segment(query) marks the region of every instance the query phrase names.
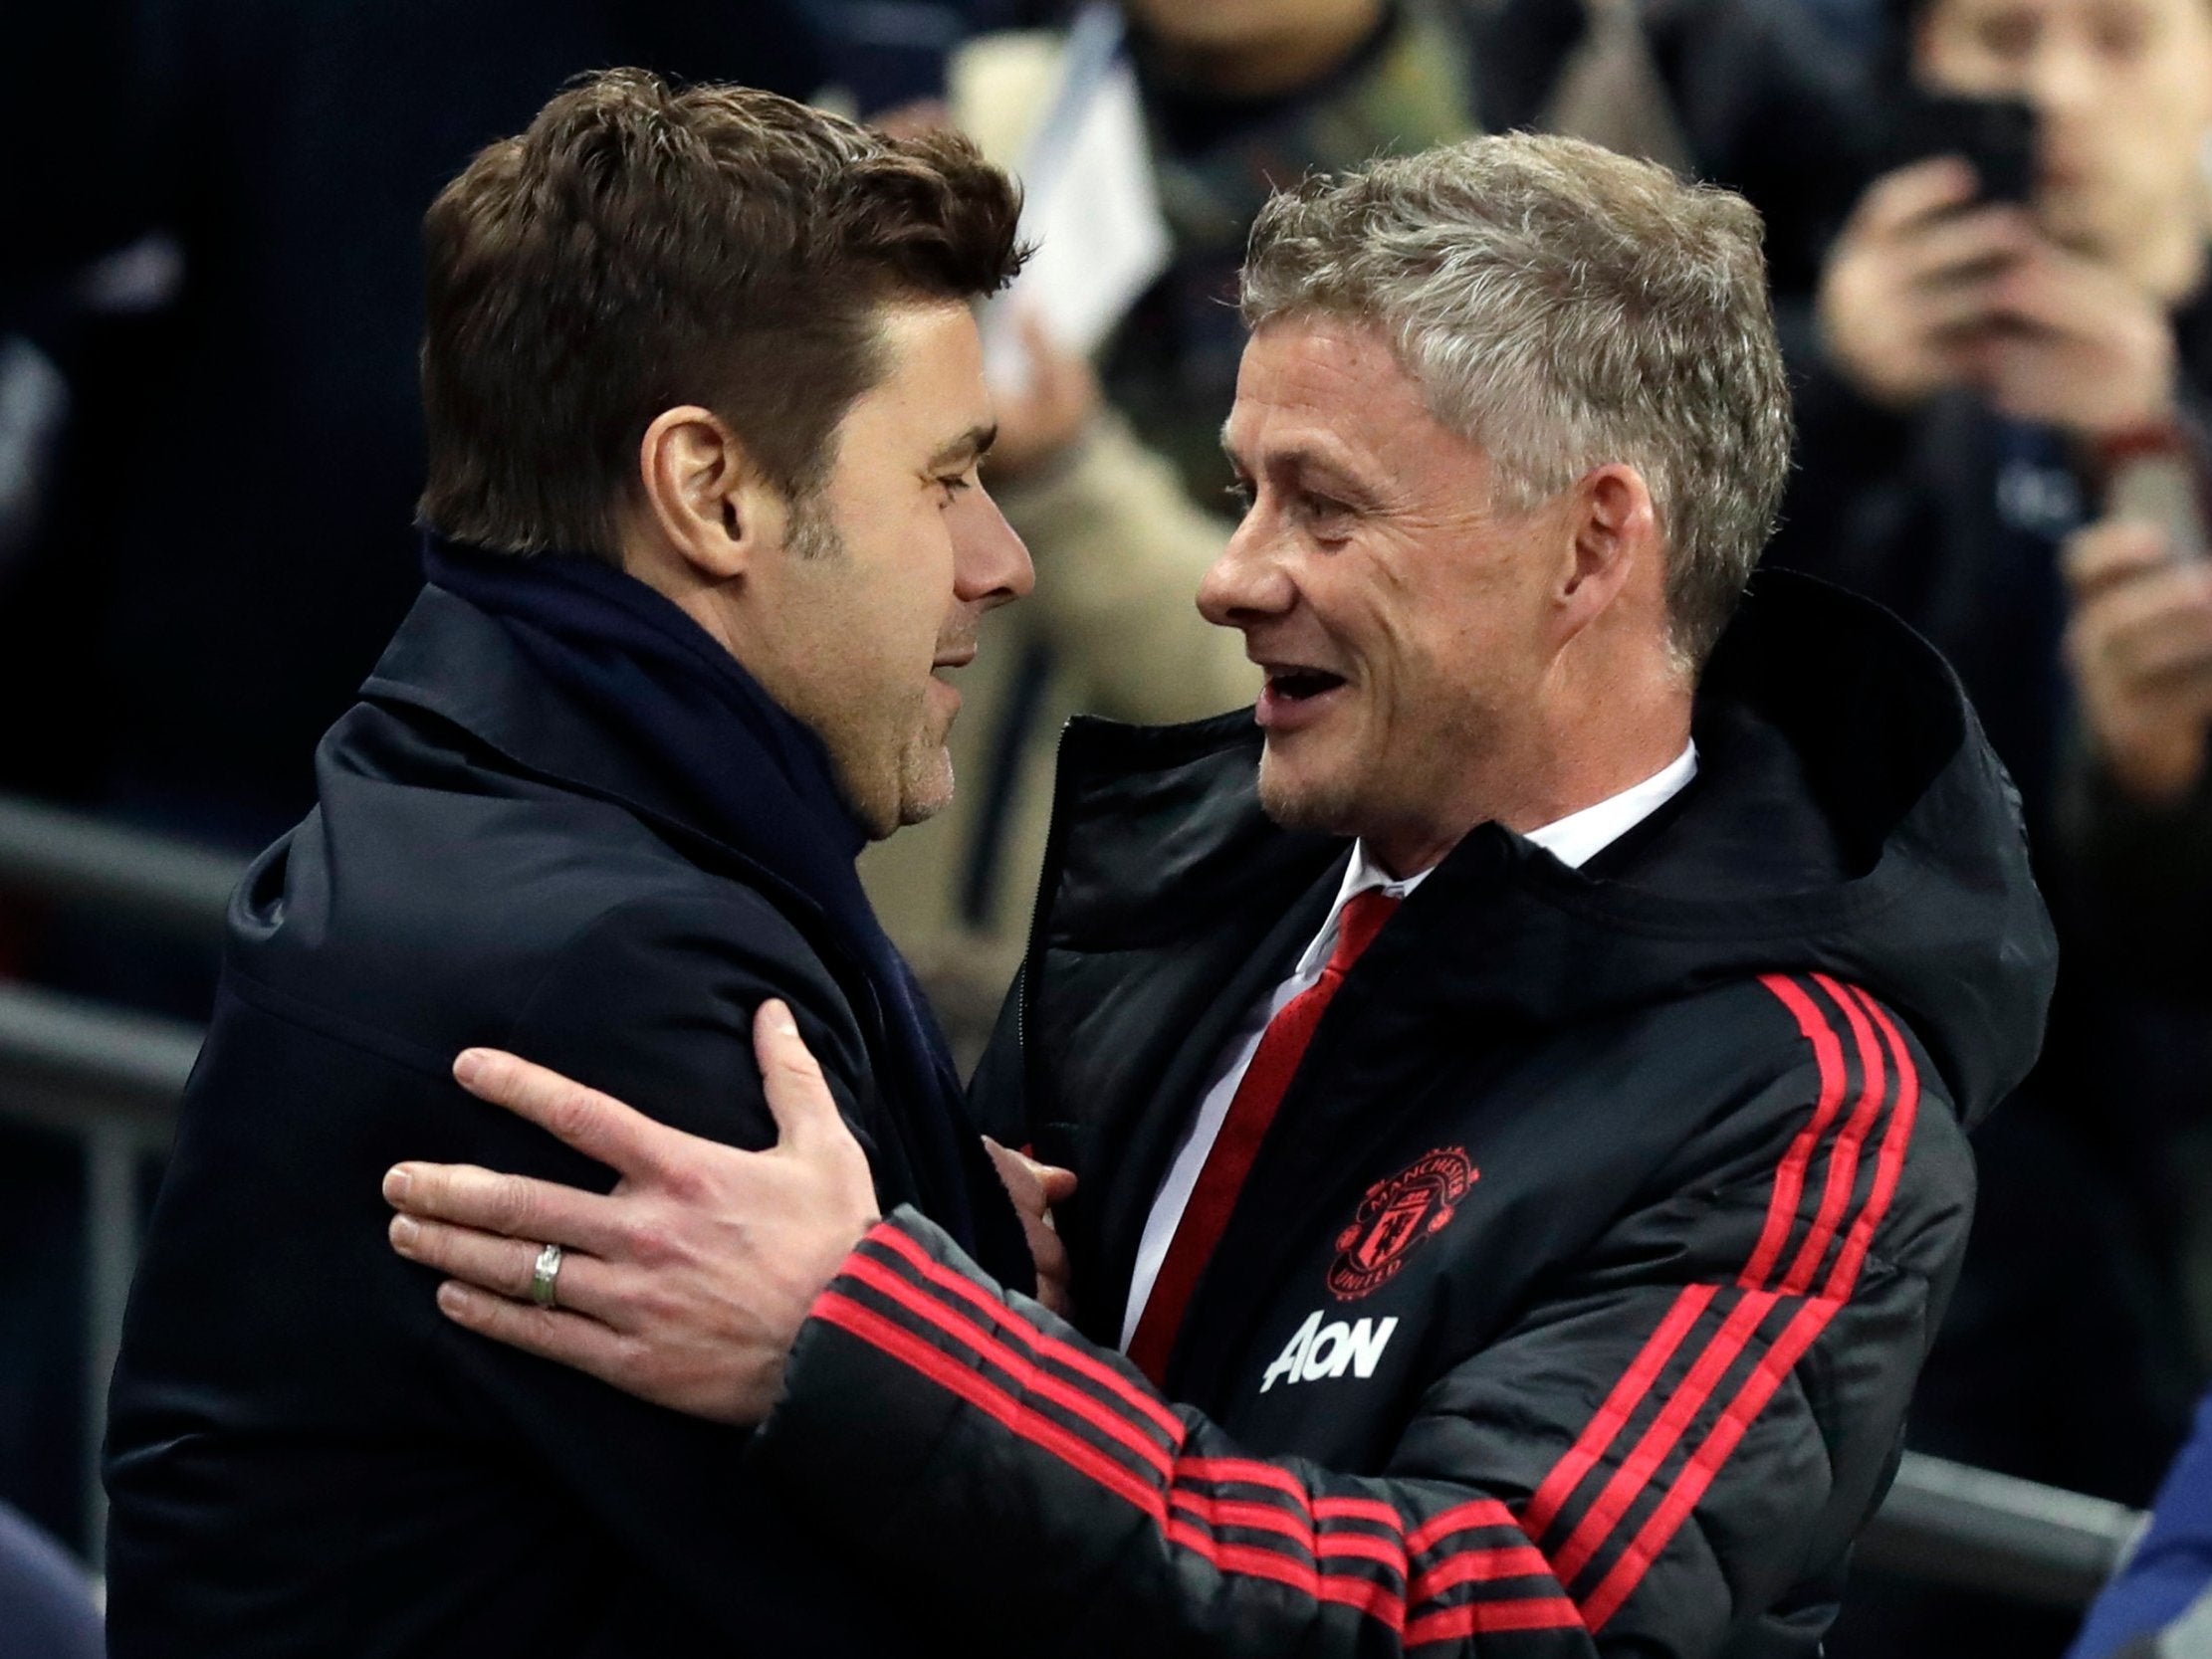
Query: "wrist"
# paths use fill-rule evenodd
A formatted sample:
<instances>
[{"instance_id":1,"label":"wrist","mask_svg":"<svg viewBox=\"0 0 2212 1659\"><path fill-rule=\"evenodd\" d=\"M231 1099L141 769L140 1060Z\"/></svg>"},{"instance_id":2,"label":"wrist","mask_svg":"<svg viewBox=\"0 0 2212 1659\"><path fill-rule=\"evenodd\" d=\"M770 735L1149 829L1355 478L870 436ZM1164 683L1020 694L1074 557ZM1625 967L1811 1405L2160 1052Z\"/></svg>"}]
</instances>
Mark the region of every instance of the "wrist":
<instances>
[{"instance_id":1,"label":"wrist","mask_svg":"<svg viewBox=\"0 0 2212 1659\"><path fill-rule=\"evenodd\" d=\"M2203 776L2206 747L2203 732L2190 737L2149 743L2104 745L2097 758L2111 788L2137 806L2156 810L2177 805L2195 790Z\"/></svg>"}]
</instances>

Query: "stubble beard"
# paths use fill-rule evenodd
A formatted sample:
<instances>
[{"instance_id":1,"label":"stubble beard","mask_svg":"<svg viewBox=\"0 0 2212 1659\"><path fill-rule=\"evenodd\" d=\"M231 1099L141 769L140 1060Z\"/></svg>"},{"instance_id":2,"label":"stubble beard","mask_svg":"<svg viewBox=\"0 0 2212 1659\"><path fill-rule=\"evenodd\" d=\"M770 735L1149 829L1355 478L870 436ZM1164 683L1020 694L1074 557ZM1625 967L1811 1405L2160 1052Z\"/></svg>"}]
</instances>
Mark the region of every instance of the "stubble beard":
<instances>
[{"instance_id":1,"label":"stubble beard","mask_svg":"<svg viewBox=\"0 0 2212 1659\"><path fill-rule=\"evenodd\" d=\"M1359 797L1358 779L1353 777L1326 777L1297 786L1284 777L1282 767L1271 764L1264 748L1258 768L1258 799L1268 819L1284 829L1333 835L1349 835L1357 832L1351 827Z\"/></svg>"},{"instance_id":2,"label":"stubble beard","mask_svg":"<svg viewBox=\"0 0 2212 1659\"><path fill-rule=\"evenodd\" d=\"M954 798L955 778L948 743L951 722L944 722L942 729L933 730L926 687L920 694L912 736L901 748L897 764L898 822L901 827L922 823L948 807Z\"/></svg>"}]
</instances>

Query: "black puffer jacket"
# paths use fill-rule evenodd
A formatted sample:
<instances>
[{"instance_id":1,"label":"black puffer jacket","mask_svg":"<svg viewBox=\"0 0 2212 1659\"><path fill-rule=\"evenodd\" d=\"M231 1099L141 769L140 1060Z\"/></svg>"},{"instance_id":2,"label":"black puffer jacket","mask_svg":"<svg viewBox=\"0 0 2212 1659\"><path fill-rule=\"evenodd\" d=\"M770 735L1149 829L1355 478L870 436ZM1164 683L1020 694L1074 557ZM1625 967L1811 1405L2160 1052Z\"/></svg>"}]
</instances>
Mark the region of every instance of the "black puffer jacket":
<instances>
[{"instance_id":1,"label":"black puffer jacket","mask_svg":"<svg viewBox=\"0 0 2212 1659\"><path fill-rule=\"evenodd\" d=\"M1387 1654L1409 1649L1553 1655L1813 1654L1833 1613L1849 1543L1885 1488L1909 1391L1964 1250L1974 1180L1964 1131L2033 1061L2052 972L2051 934L2027 869L2014 798L1945 667L1872 606L1788 576L1762 581L1708 672L1696 720L1702 772L1670 806L1581 874L1495 826L1471 833L1388 924L1330 1005L1191 1306L1162 1397L1111 1348L1144 1217L1210 1065L1236 1019L1280 978L1328 910L1347 848L1271 827L1254 799L1255 730L1238 718L1165 730L1077 724L1063 749L1055 840L1020 999L979 1081L979 1099L1084 1183L1061 1222L1076 1263L1076 1328L997 1288L911 1210L886 1220L820 1302L755 1456L845 1546L1037 1653Z\"/></svg>"}]
</instances>

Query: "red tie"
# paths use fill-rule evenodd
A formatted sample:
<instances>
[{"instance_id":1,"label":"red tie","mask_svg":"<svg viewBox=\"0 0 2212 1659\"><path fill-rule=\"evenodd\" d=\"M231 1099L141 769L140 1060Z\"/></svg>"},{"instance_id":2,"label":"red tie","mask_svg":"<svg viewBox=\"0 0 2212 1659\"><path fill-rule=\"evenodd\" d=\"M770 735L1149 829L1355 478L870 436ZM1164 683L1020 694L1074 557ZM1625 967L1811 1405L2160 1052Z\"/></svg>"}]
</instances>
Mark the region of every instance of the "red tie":
<instances>
[{"instance_id":1,"label":"red tie","mask_svg":"<svg viewBox=\"0 0 2212 1659\"><path fill-rule=\"evenodd\" d=\"M1376 887L1355 895L1340 910L1336 945L1316 982L1286 1003L1268 1024L1241 1079L1173 1237L1128 1349L1128 1356L1157 1384L1161 1385L1174 1341L1196 1285L1226 1227L1244 1181L1320 1019L1354 961L1365 951L1401 901Z\"/></svg>"}]
</instances>

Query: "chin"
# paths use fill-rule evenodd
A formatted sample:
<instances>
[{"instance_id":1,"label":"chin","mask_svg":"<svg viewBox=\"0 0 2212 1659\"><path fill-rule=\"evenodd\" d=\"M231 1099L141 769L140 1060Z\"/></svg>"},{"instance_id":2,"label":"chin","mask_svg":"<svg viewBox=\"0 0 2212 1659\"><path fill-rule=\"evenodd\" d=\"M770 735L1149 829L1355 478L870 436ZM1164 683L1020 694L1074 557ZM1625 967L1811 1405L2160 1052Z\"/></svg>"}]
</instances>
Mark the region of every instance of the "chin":
<instances>
[{"instance_id":1,"label":"chin","mask_svg":"<svg viewBox=\"0 0 2212 1659\"><path fill-rule=\"evenodd\" d=\"M897 827L922 823L942 812L952 804L955 792L952 761L948 749L939 746L919 757L912 757L901 767Z\"/></svg>"},{"instance_id":2,"label":"chin","mask_svg":"<svg viewBox=\"0 0 2212 1659\"><path fill-rule=\"evenodd\" d=\"M1317 773L1311 768L1292 767L1264 749L1258 771L1258 796L1262 809L1272 821L1286 829L1344 836L1357 833L1353 826L1358 796L1357 779L1347 774Z\"/></svg>"}]
</instances>

